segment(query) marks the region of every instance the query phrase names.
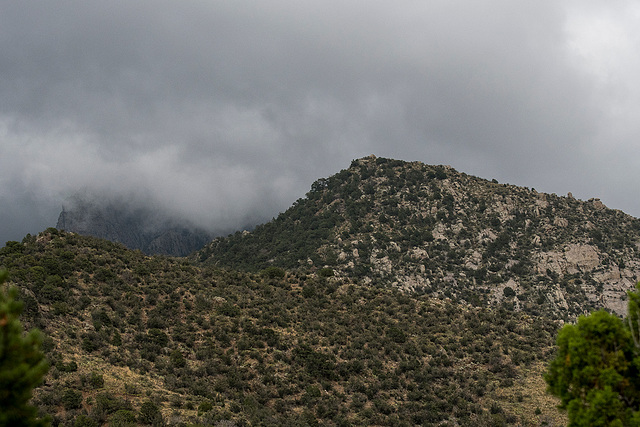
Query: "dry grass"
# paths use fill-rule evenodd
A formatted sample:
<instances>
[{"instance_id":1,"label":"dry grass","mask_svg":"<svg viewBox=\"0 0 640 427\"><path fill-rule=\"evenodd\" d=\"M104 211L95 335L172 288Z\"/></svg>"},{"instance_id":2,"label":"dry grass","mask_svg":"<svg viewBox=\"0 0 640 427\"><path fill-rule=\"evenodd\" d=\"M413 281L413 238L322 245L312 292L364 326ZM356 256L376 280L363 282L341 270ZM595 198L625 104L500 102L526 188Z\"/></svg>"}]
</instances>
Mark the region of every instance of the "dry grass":
<instances>
[{"instance_id":1,"label":"dry grass","mask_svg":"<svg viewBox=\"0 0 640 427\"><path fill-rule=\"evenodd\" d=\"M497 388L492 392L490 397L500 402L503 407L518 417L519 422L527 426L538 426L542 425L553 426L565 426L568 422L567 413L558 409L560 401L546 392L546 383L543 378L546 367L544 363L538 362L530 367L523 369L521 378L517 379L512 388Z\"/></svg>"}]
</instances>

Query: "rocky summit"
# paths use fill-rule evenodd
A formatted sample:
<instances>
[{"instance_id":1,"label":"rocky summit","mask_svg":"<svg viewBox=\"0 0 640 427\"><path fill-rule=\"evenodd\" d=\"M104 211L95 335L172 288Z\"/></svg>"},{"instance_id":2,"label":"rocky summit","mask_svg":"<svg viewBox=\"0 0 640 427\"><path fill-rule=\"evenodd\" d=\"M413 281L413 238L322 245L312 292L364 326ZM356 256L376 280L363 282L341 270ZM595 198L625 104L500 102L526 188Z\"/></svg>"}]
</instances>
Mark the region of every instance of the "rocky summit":
<instances>
[{"instance_id":1,"label":"rocky summit","mask_svg":"<svg viewBox=\"0 0 640 427\"><path fill-rule=\"evenodd\" d=\"M255 271L271 266L291 269L330 270L338 277L356 278L363 284L386 286L391 285L406 291L424 293L478 305L498 305L535 314L547 313L567 320L597 308L605 308L622 315L626 309L626 291L634 287L640 275L640 220L617 210L607 208L599 199L579 200L570 195L560 196L467 175L447 166L436 166L369 156L352 162L350 167L330 177L317 180L305 197L272 221L258 227L252 232L242 232L214 240L198 253L198 260L216 265Z\"/></svg>"}]
</instances>

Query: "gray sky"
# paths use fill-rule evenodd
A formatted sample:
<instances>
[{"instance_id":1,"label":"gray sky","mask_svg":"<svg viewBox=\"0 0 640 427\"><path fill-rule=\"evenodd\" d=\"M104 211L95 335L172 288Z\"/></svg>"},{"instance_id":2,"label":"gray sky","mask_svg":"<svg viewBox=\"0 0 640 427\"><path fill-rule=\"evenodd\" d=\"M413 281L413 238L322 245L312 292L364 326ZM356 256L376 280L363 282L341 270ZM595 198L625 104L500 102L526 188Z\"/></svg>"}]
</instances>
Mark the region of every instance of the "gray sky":
<instances>
[{"instance_id":1,"label":"gray sky","mask_svg":"<svg viewBox=\"0 0 640 427\"><path fill-rule=\"evenodd\" d=\"M379 0L203 1L43 1L0 1L0 244L55 225L61 204L74 192L85 191L149 201L160 210L210 229L234 227L274 217L307 191L313 181L348 167L352 160L369 154L431 164L448 164L465 173L564 195L570 190L578 198L600 197L606 205L640 217L638 150L640 129L640 3L633 1L541 0L533 1Z\"/></svg>"}]
</instances>

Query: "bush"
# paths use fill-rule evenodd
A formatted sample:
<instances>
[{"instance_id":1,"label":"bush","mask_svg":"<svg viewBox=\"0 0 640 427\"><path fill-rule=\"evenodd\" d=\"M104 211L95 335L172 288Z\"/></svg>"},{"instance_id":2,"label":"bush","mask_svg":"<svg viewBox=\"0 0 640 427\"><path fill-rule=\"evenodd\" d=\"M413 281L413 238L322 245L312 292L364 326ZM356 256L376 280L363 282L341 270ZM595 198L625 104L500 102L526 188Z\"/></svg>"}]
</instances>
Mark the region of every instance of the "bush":
<instances>
[{"instance_id":1,"label":"bush","mask_svg":"<svg viewBox=\"0 0 640 427\"><path fill-rule=\"evenodd\" d=\"M272 266L265 269L261 271L261 275L266 278L269 279L275 279L284 278L285 276L285 271L281 268Z\"/></svg>"},{"instance_id":2,"label":"bush","mask_svg":"<svg viewBox=\"0 0 640 427\"><path fill-rule=\"evenodd\" d=\"M122 409L115 412L110 421L108 426L115 427L136 427L136 417L134 413L129 410L124 410Z\"/></svg>"},{"instance_id":3,"label":"bush","mask_svg":"<svg viewBox=\"0 0 640 427\"><path fill-rule=\"evenodd\" d=\"M517 294L516 293L511 287L508 286L504 288L503 293L504 297L509 298L513 297Z\"/></svg>"},{"instance_id":4,"label":"bush","mask_svg":"<svg viewBox=\"0 0 640 427\"><path fill-rule=\"evenodd\" d=\"M173 366L177 368L181 368L186 366L186 361L184 357L181 352L177 349L170 354L170 360Z\"/></svg>"},{"instance_id":5,"label":"bush","mask_svg":"<svg viewBox=\"0 0 640 427\"><path fill-rule=\"evenodd\" d=\"M96 372L92 372L90 375L89 380L89 384L90 384L92 388L97 389L102 388L104 385L104 380L103 375Z\"/></svg>"},{"instance_id":6,"label":"bush","mask_svg":"<svg viewBox=\"0 0 640 427\"><path fill-rule=\"evenodd\" d=\"M318 276L321 277L330 277L334 276L334 270L330 268L320 268L322 269L318 270Z\"/></svg>"},{"instance_id":7,"label":"bush","mask_svg":"<svg viewBox=\"0 0 640 427\"><path fill-rule=\"evenodd\" d=\"M75 409L79 409L82 405L82 393L73 389L66 389L62 397L62 403L63 407L67 410Z\"/></svg>"},{"instance_id":8,"label":"bush","mask_svg":"<svg viewBox=\"0 0 640 427\"><path fill-rule=\"evenodd\" d=\"M213 406L211 402L207 400L204 400L198 407L198 415L200 416L207 412L212 410L213 408Z\"/></svg>"},{"instance_id":9,"label":"bush","mask_svg":"<svg viewBox=\"0 0 640 427\"><path fill-rule=\"evenodd\" d=\"M99 426L98 422L86 415L82 414L75 419L73 426L76 427L97 427Z\"/></svg>"},{"instance_id":10,"label":"bush","mask_svg":"<svg viewBox=\"0 0 640 427\"><path fill-rule=\"evenodd\" d=\"M139 422L146 425L163 425L163 418L159 408L154 402L147 400L141 405L138 418Z\"/></svg>"},{"instance_id":11,"label":"bush","mask_svg":"<svg viewBox=\"0 0 640 427\"><path fill-rule=\"evenodd\" d=\"M304 285L302 291L302 296L305 298L311 298L315 296L316 292L315 293L315 289L313 286L306 284L308 285Z\"/></svg>"},{"instance_id":12,"label":"bush","mask_svg":"<svg viewBox=\"0 0 640 427\"><path fill-rule=\"evenodd\" d=\"M81 346L84 351L91 353L99 349L102 345L102 341L98 334L94 332L89 332L83 336L83 338Z\"/></svg>"},{"instance_id":13,"label":"bush","mask_svg":"<svg viewBox=\"0 0 640 427\"><path fill-rule=\"evenodd\" d=\"M393 342L398 343L402 343L406 342L407 338L406 333L401 329L395 326L391 326L387 331L387 335Z\"/></svg>"},{"instance_id":14,"label":"bush","mask_svg":"<svg viewBox=\"0 0 640 427\"><path fill-rule=\"evenodd\" d=\"M96 401L96 408L98 412L103 412L107 414L110 414L122 409L129 410L131 409L131 404L121 399L114 396L111 393L105 392L97 395L95 399Z\"/></svg>"},{"instance_id":15,"label":"bush","mask_svg":"<svg viewBox=\"0 0 640 427\"><path fill-rule=\"evenodd\" d=\"M76 362L74 361L70 361L70 362L66 364L61 361L60 361L55 365L57 370L61 372L73 372L77 371L78 367Z\"/></svg>"}]
</instances>

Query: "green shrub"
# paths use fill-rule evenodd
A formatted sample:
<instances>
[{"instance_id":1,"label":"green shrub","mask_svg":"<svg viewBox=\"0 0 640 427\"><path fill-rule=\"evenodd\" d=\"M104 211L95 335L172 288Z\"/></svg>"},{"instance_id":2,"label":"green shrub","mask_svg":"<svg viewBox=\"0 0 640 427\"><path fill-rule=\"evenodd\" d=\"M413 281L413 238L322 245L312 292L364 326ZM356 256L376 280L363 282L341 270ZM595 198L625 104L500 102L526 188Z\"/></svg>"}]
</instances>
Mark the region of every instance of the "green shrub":
<instances>
[{"instance_id":1,"label":"green shrub","mask_svg":"<svg viewBox=\"0 0 640 427\"><path fill-rule=\"evenodd\" d=\"M122 409L126 410L130 410L131 406L129 402L123 400L115 396L108 392L104 392L99 394L95 398L96 404L96 408L99 412L103 412L107 414L111 414L117 411Z\"/></svg>"},{"instance_id":2,"label":"green shrub","mask_svg":"<svg viewBox=\"0 0 640 427\"><path fill-rule=\"evenodd\" d=\"M213 405L210 401L206 400L205 399L198 407L198 415L200 416L207 412L212 410L213 409Z\"/></svg>"},{"instance_id":3,"label":"green shrub","mask_svg":"<svg viewBox=\"0 0 640 427\"><path fill-rule=\"evenodd\" d=\"M159 426L164 424L162 415L158 406L154 402L147 400L141 406L139 411L138 420L141 423L147 425Z\"/></svg>"},{"instance_id":4,"label":"green shrub","mask_svg":"<svg viewBox=\"0 0 640 427\"><path fill-rule=\"evenodd\" d=\"M74 361L70 361L70 362L66 364L61 361L60 361L55 364L57 370L61 372L73 372L77 371L78 367L76 362Z\"/></svg>"},{"instance_id":5,"label":"green shrub","mask_svg":"<svg viewBox=\"0 0 640 427\"><path fill-rule=\"evenodd\" d=\"M334 270L331 268L327 268L329 267L325 268L321 268L319 271L318 269L318 276L321 277L330 277L334 276Z\"/></svg>"},{"instance_id":6,"label":"green shrub","mask_svg":"<svg viewBox=\"0 0 640 427\"><path fill-rule=\"evenodd\" d=\"M109 427L136 427L136 418L135 413L130 410L119 409L115 412L111 418L109 422Z\"/></svg>"},{"instance_id":7,"label":"green shrub","mask_svg":"<svg viewBox=\"0 0 640 427\"><path fill-rule=\"evenodd\" d=\"M47 421L37 418L37 409L29 404L31 397L32 389L38 385L48 369L48 365L40 349L41 337L38 331L33 330L24 336L22 324L18 319L22 309L22 304L17 300L18 292L16 288L5 289L3 284L7 276L6 271L0 270L0 425L45 425Z\"/></svg>"},{"instance_id":8,"label":"green shrub","mask_svg":"<svg viewBox=\"0 0 640 427\"><path fill-rule=\"evenodd\" d=\"M97 389L104 387L104 379L103 375L96 372L91 372L89 379L89 383L92 388Z\"/></svg>"},{"instance_id":9,"label":"green shrub","mask_svg":"<svg viewBox=\"0 0 640 427\"><path fill-rule=\"evenodd\" d=\"M73 427L99 427L99 425L97 421L86 415L82 414L77 417L76 418L74 422Z\"/></svg>"},{"instance_id":10,"label":"green shrub","mask_svg":"<svg viewBox=\"0 0 640 427\"><path fill-rule=\"evenodd\" d=\"M82 405L82 393L73 389L66 389L62 396L62 400L61 402L64 408L67 410L80 408Z\"/></svg>"},{"instance_id":11,"label":"green shrub","mask_svg":"<svg viewBox=\"0 0 640 427\"><path fill-rule=\"evenodd\" d=\"M176 368L181 368L186 366L186 361L181 351L177 349L170 354L170 360L173 366L178 367Z\"/></svg>"},{"instance_id":12,"label":"green shrub","mask_svg":"<svg viewBox=\"0 0 640 427\"><path fill-rule=\"evenodd\" d=\"M516 293L511 287L508 286L503 289L503 293L504 297L509 298L513 297L517 294Z\"/></svg>"},{"instance_id":13,"label":"green shrub","mask_svg":"<svg viewBox=\"0 0 640 427\"><path fill-rule=\"evenodd\" d=\"M261 275L266 278L269 279L277 279L284 278L285 276L285 272L282 268L271 266L261 271Z\"/></svg>"}]
</instances>

